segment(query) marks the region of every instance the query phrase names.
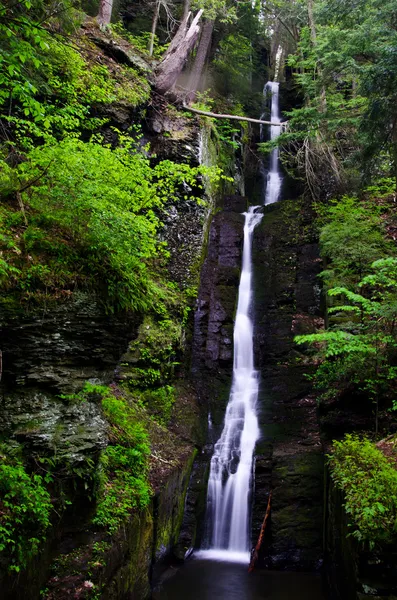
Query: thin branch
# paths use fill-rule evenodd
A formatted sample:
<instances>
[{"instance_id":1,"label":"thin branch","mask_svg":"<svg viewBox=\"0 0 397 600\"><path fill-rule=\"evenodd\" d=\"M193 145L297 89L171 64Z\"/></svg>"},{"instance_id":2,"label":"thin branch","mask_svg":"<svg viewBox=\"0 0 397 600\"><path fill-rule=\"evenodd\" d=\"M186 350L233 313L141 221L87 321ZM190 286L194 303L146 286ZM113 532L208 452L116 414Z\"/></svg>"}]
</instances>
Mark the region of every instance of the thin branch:
<instances>
[{"instance_id":1,"label":"thin branch","mask_svg":"<svg viewBox=\"0 0 397 600\"><path fill-rule=\"evenodd\" d=\"M21 193L25 190L33 185L45 175L53 161L52 159L48 164L41 172L37 177L30 181L25 184L17 190L17 193Z\"/></svg>"},{"instance_id":2,"label":"thin branch","mask_svg":"<svg viewBox=\"0 0 397 600\"><path fill-rule=\"evenodd\" d=\"M273 15L275 19L277 19L290 35L296 44L297 40L296 37L289 27L288 27L284 21L269 8L262 4L261 7L262 8Z\"/></svg>"}]
</instances>

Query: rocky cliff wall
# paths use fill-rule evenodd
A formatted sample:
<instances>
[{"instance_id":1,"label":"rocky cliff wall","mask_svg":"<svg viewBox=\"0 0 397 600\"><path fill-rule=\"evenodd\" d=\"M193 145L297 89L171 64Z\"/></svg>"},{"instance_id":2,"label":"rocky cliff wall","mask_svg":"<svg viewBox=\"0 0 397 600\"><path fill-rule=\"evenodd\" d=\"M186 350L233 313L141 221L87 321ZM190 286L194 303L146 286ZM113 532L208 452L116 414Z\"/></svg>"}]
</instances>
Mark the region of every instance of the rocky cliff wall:
<instances>
[{"instance_id":1,"label":"rocky cliff wall","mask_svg":"<svg viewBox=\"0 0 397 600\"><path fill-rule=\"evenodd\" d=\"M318 248L310 228L312 215L302 200L286 201L265 209L264 216L255 233L253 257L255 296L254 310L255 318L255 348L261 376L259 403L262 436L256 451L254 504L253 511L253 534L255 543L265 512L269 494L272 490L272 503L270 525L263 548L262 557L266 565L272 568L312 570L320 566L322 558L323 458L317 419L316 400L311 393L309 383L303 374L308 368L303 366L293 342L294 334L311 332L321 323L320 292L316 278L320 269Z\"/></svg>"},{"instance_id":2,"label":"rocky cliff wall","mask_svg":"<svg viewBox=\"0 0 397 600\"><path fill-rule=\"evenodd\" d=\"M109 426L99 402L87 398L82 403L69 400L88 382L97 385L108 385L120 380L123 372L120 362L136 338L144 315L135 313L107 314L99 299L77 290L48 305L25 305L15 297L3 298L0 304L0 334L2 357L0 396L0 437L7 445L22 449L25 465L34 471L38 468L37 460L60 461L73 467L65 479L62 473L62 491L68 504L66 510L53 520L51 531L39 554L17 577L7 574L7 564L1 565L0 582L2 598L36 600L42 591L47 600L60 600L67 597L88 598L96 594L108 599L135 598L141 600L149 596L152 564L163 559L176 543L181 525L186 491L196 444L201 434L200 414L194 392L182 381L177 381L175 403L167 431L155 426L150 471L150 477L155 494L149 508L140 513L135 511L121 529L109 538L91 524L94 507L93 477L101 452L109 443ZM209 196L207 205L200 205L195 201L173 202L167 207L162 234L170 250L169 277L183 288L196 285L213 199ZM199 128L190 121L171 125L176 137L171 139L166 127L156 135L152 126L150 137L159 159L168 157L170 143L179 148L179 159L197 165L199 158ZM203 191L185 189L185 193L197 195ZM52 494L59 494L57 476Z\"/></svg>"},{"instance_id":3,"label":"rocky cliff wall","mask_svg":"<svg viewBox=\"0 0 397 600\"><path fill-rule=\"evenodd\" d=\"M363 549L354 537L350 535L349 519L344 509L343 493L337 489L330 478L328 478L325 537L324 547L327 585L330 591L330 597L336 600L394 600L397 596L397 553L395 547L392 547L370 551Z\"/></svg>"},{"instance_id":4,"label":"rocky cliff wall","mask_svg":"<svg viewBox=\"0 0 397 600\"><path fill-rule=\"evenodd\" d=\"M255 231L253 244L254 288L253 308L255 329L254 338L256 361L261 374L261 381L259 402L261 435L256 452L252 539L255 544L265 514L269 493L273 491L271 526L267 532L260 563L274 568L318 569L322 558L323 465L315 398L310 393L310 386L304 376L300 357L294 349L293 338L295 334L312 331L321 323L320 292L316 277L320 269L317 244L310 231L311 213L300 200L283 203L265 210L263 220ZM211 455L212 445L219 436L230 388L233 363L233 327L240 273L244 218L241 213L246 210L247 200L238 196L225 197L223 208L214 217L210 230L208 254L202 269L200 291L196 313L192 371L200 400L210 414L212 426L202 462ZM205 487L205 468L201 466L200 476Z\"/></svg>"}]
</instances>

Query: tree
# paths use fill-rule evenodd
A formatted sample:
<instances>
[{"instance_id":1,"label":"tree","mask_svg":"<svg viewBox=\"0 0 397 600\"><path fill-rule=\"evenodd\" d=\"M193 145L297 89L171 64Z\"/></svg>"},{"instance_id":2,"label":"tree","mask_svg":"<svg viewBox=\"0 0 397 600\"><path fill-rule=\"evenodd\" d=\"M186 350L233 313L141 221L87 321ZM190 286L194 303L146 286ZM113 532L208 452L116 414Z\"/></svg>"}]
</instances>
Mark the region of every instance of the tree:
<instances>
[{"instance_id":1,"label":"tree","mask_svg":"<svg viewBox=\"0 0 397 600\"><path fill-rule=\"evenodd\" d=\"M297 69L296 77L305 92L306 105L291 115L289 138L312 140L318 138L317 153L325 152L334 163L331 174L335 179L334 188L346 186L356 171L363 181L369 181L374 173L394 174L397 183L397 93L395 83L397 75L396 31L397 7L394 1L366 0L340 2L334 0L324 3L308 0L308 26L301 29L298 52L289 58L290 65ZM308 185L313 196L321 183L315 176L316 172L323 170L310 152L310 144L306 143L301 163L312 178L312 183ZM286 140L281 137L279 141L283 144Z\"/></svg>"},{"instance_id":2,"label":"tree","mask_svg":"<svg viewBox=\"0 0 397 600\"><path fill-rule=\"evenodd\" d=\"M176 34L173 39L164 57L156 71L156 76L155 85L157 90L161 93L165 93L171 89L176 82L198 37L200 29L199 22L203 13L202 9L196 14L189 27L190 11L181 23Z\"/></svg>"},{"instance_id":3,"label":"tree","mask_svg":"<svg viewBox=\"0 0 397 600\"><path fill-rule=\"evenodd\" d=\"M111 21L112 12L113 4L113 0L100 0L99 11L97 18L100 23L105 24L109 24Z\"/></svg>"}]
</instances>

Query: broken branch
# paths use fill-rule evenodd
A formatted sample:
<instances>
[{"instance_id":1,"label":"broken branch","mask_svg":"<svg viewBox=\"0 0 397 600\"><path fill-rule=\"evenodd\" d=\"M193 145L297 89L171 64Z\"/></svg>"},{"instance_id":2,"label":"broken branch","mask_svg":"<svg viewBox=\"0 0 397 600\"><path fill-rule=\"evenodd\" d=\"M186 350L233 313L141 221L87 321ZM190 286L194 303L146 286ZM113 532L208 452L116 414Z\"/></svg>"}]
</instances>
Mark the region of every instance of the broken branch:
<instances>
[{"instance_id":1,"label":"broken branch","mask_svg":"<svg viewBox=\"0 0 397 600\"><path fill-rule=\"evenodd\" d=\"M262 545L265 532L267 523L270 515L271 506L272 490L269 495L266 512L261 528L257 543L254 550L250 563L248 571L249 573L253 571L259 556L259 551Z\"/></svg>"}]
</instances>

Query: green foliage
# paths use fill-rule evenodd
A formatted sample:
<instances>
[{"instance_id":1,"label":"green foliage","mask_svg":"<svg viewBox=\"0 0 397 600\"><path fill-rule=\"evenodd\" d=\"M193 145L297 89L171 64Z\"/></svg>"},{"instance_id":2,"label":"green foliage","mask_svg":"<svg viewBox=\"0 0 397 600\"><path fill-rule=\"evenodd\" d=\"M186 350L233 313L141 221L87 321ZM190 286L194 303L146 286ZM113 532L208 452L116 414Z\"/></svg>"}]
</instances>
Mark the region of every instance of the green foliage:
<instances>
[{"instance_id":1,"label":"green foliage","mask_svg":"<svg viewBox=\"0 0 397 600\"><path fill-rule=\"evenodd\" d=\"M142 473L142 457L135 449L117 445L118 446L110 446L102 453L100 467L102 471L102 478L100 494L93 523L106 528L111 533L115 533L122 524L128 517L134 509L141 509L147 506L150 500L150 488L146 479L145 473Z\"/></svg>"},{"instance_id":2,"label":"green foliage","mask_svg":"<svg viewBox=\"0 0 397 600\"><path fill-rule=\"evenodd\" d=\"M394 540L397 529L397 472L379 449L367 439L361 439L357 436L347 435L343 441L334 442L333 453L329 458L331 476L337 487L343 491L345 503L344 507L350 518L351 535L356 538L359 542L367 544L373 549L376 544L389 543Z\"/></svg>"},{"instance_id":3,"label":"green foliage","mask_svg":"<svg viewBox=\"0 0 397 600\"><path fill-rule=\"evenodd\" d=\"M395 359L397 344L395 325L397 317L397 259L386 255L394 249L386 238L380 208L372 201L359 202L354 199L345 197L339 203L335 203L323 210L321 221L320 239L322 255L327 261L327 269L321 274L328 287L328 303L329 326L327 330L311 335L297 336L297 344L307 344L313 348L316 367L314 382L323 399L339 397L348 391L358 391L375 404L376 428L379 403L396 409L397 404L394 399L393 382L397 374Z\"/></svg>"},{"instance_id":4,"label":"green foliage","mask_svg":"<svg viewBox=\"0 0 397 600\"><path fill-rule=\"evenodd\" d=\"M232 34L222 39L219 45L219 50L216 56L213 64L213 68L219 79L218 88L221 94L225 96L231 95L237 100L244 100L251 92L251 78L253 67L253 54L251 41L246 37L240 34Z\"/></svg>"},{"instance_id":5,"label":"green foliage","mask_svg":"<svg viewBox=\"0 0 397 600\"><path fill-rule=\"evenodd\" d=\"M143 310L155 305L160 293L151 266L155 259L164 255L163 245L158 241L157 233L161 223L160 216L164 205L170 201L177 201L183 186L200 187L197 177L203 172L217 182L220 177L220 171L162 161L153 168L144 152L137 150L131 138L120 136L120 146L114 149L93 138L89 143L70 138L54 145L48 144L31 150L26 161L13 170L5 170L3 186L11 197L22 186L28 186L21 195L28 217L28 225L23 232L10 230L16 214L15 210L4 209L0 216L0 235L0 243L4 252L2 267L3 289L21 289L29 293L38 292L59 294L60 289L72 290L78 285L100 290L108 310L130 309Z\"/></svg>"},{"instance_id":6,"label":"green foliage","mask_svg":"<svg viewBox=\"0 0 397 600\"><path fill-rule=\"evenodd\" d=\"M9 456L11 450L3 445L0 449L0 554L9 561L9 569L17 572L27 564L28 560L38 552L41 544L45 539L46 532L50 525L51 506L51 500L43 479L40 475L27 473L20 459L15 456Z\"/></svg>"},{"instance_id":7,"label":"green foliage","mask_svg":"<svg viewBox=\"0 0 397 600\"><path fill-rule=\"evenodd\" d=\"M327 286L334 286L340 283L344 285L357 283L375 260L382 257L387 253L392 251L392 245L390 241L386 240L383 228L380 208L373 201L361 202L357 198L345 197L323 208L321 212L321 221L323 225L320 232L320 238L321 252L328 265L322 276Z\"/></svg>"},{"instance_id":8,"label":"green foliage","mask_svg":"<svg viewBox=\"0 0 397 600\"><path fill-rule=\"evenodd\" d=\"M300 39L296 53L289 56L289 63L296 71L296 80L303 89L306 100L302 108L293 110L289 116L289 132L280 138L280 143L304 140L305 149L299 154L300 166L306 169L306 177L310 176L310 166L327 170L340 178L340 182L330 181L328 185L357 185L357 179L367 181L380 175L393 176L395 185L397 172L396 119L396 89L394 84L397 72L395 22L397 14L396 4L392 1L366 0L342 3L337 0L314 2L314 22L300 29ZM319 161L318 146L324 158ZM312 33L312 26L315 30L315 39Z\"/></svg>"},{"instance_id":9,"label":"green foliage","mask_svg":"<svg viewBox=\"0 0 397 600\"><path fill-rule=\"evenodd\" d=\"M107 529L110 533L114 533L128 517L132 510L144 508L150 502L151 492L147 476L148 464L148 458L150 451L146 429L140 421L136 410L120 392L105 386L86 384L82 394L100 399L103 412L110 425L109 433L111 444L102 452L98 469L99 485L95 515L92 522Z\"/></svg>"},{"instance_id":10,"label":"green foliage","mask_svg":"<svg viewBox=\"0 0 397 600\"><path fill-rule=\"evenodd\" d=\"M358 287L365 295L340 287L329 290L329 296L346 297L348 304L331 307L329 312L338 317L337 322L332 324L328 330L320 333L295 337L297 343L314 345L317 350L317 357L320 361L315 377L317 387L325 392L326 396L334 395L343 391L353 383L378 405L380 395L386 396L392 392L393 382L397 374L397 369L394 365L393 357L397 347L397 341L394 330L394 325L397 318L397 259L390 258L376 261L372 264L372 273L363 278Z\"/></svg>"},{"instance_id":11,"label":"green foliage","mask_svg":"<svg viewBox=\"0 0 397 600\"><path fill-rule=\"evenodd\" d=\"M153 52L151 58L148 53L152 36L151 32L147 31L139 32L139 34L132 34L124 27L122 23L111 24L112 32L116 34L133 45L135 49L139 51L148 60L152 60L154 59L159 60L168 48L168 44L161 44L157 35L154 35Z\"/></svg>"},{"instance_id":12,"label":"green foliage","mask_svg":"<svg viewBox=\"0 0 397 600\"><path fill-rule=\"evenodd\" d=\"M90 116L91 107L123 100L134 106L141 104L148 99L150 88L146 80L131 68L121 67L111 74L105 65L89 64L78 49L65 42L63 37L50 29L56 24L51 20L51 7L63 18L62 27L65 31L65 18L69 17L73 20L75 13L68 2L52 7L40 3L20 2L9 8L4 4L0 4L0 40L2 47L0 58L1 73L0 82L0 109L5 122L12 128L20 146L26 149L43 140L50 142L75 133L80 129L94 130L102 121Z\"/></svg>"},{"instance_id":13,"label":"green foliage","mask_svg":"<svg viewBox=\"0 0 397 600\"><path fill-rule=\"evenodd\" d=\"M203 9L205 18L211 21L219 20L222 23L231 23L237 20L237 13L235 7L225 0L194 0L191 5L192 10L196 10Z\"/></svg>"},{"instance_id":14,"label":"green foliage","mask_svg":"<svg viewBox=\"0 0 397 600\"><path fill-rule=\"evenodd\" d=\"M140 327L138 339L131 344L131 349L137 356L138 360L134 378L130 382L131 386L140 388L151 387L156 383L164 383L174 375L175 368L178 364L178 359L183 348L183 332L181 319L175 321L172 315L166 313L165 318L155 318L147 316Z\"/></svg>"},{"instance_id":15,"label":"green foliage","mask_svg":"<svg viewBox=\"0 0 397 600\"><path fill-rule=\"evenodd\" d=\"M154 418L158 422L162 425L166 426L170 420L172 411L175 401L175 390L173 386L169 385L166 385L159 388L151 389L147 389L138 393L138 396L143 405Z\"/></svg>"}]
</instances>

